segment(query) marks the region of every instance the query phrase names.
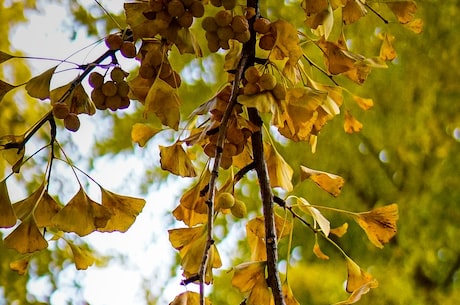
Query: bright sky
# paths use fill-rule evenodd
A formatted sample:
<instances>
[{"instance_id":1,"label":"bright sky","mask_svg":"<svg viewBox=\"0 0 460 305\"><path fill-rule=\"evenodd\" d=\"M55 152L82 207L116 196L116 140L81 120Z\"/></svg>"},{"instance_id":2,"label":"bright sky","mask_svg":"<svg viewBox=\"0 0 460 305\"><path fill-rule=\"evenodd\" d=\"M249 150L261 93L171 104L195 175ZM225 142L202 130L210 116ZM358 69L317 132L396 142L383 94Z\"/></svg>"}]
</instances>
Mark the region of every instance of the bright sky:
<instances>
[{"instance_id":1,"label":"bright sky","mask_svg":"<svg viewBox=\"0 0 460 305\"><path fill-rule=\"evenodd\" d=\"M157 294L163 289L164 299L159 303L168 304L179 291L184 290L179 285L180 278L173 279L168 287L166 282L169 278L169 269L174 257L174 250L170 245L164 230L168 229L166 211L174 206L180 190L174 183L165 184L160 189L151 193L147 199L147 203L143 211L133 226L125 234L115 233L110 234L94 233L85 238L102 254L113 254L120 253L127 256L125 264L121 265L113 261L105 268L92 267L84 272L83 280L80 284L83 288L81 292L85 299L92 305L145 304L142 288L143 285L152 290L152 294ZM83 31L78 32L75 40L69 41L70 34L64 26L68 21L65 9L56 4L47 3L46 8L42 14L29 14L30 24L18 28L11 37L11 43L14 48L32 56L57 58L61 59L93 43L95 39L88 39ZM127 169L129 173L145 165L134 158L124 156L116 159L104 159L96 163L96 171L90 175L108 189L121 194L136 196L137 178L141 181L142 177L130 178L132 188L126 187L126 177L120 176L120 168ZM59 285L64 288L54 293L51 299L51 305L67 304L69 291L77 271L72 264L62 273ZM81 130L71 136L80 144L82 152L91 149L92 135L96 128L92 120L82 120ZM83 62L86 56L94 58L101 54L100 48L89 48L70 60L77 62ZM123 1L119 0L101 1L108 10L120 11ZM44 281L38 280L28 287L39 296L47 286ZM35 74L52 66L54 63L34 61ZM19 199L20 195L11 192L12 202ZM143 277L151 282L143 283ZM81 1L92 4L91 0ZM155 233L162 230L162 234Z\"/></svg>"}]
</instances>

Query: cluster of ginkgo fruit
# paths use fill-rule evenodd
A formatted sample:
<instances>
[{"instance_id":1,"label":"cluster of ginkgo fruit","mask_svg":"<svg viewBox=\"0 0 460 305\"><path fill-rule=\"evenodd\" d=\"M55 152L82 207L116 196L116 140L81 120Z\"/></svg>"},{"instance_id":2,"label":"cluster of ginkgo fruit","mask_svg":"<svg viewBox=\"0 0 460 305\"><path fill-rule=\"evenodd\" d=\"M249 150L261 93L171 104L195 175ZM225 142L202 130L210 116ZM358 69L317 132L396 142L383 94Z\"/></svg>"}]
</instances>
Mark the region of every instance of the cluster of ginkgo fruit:
<instances>
[{"instance_id":1,"label":"cluster of ginkgo fruit","mask_svg":"<svg viewBox=\"0 0 460 305\"><path fill-rule=\"evenodd\" d=\"M276 33L275 33L273 28L272 28L270 20L262 17L261 18L257 18L254 22L254 29L256 33L262 34L262 35L259 40L259 46L261 49L268 50L272 50L275 45L276 41Z\"/></svg>"},{"instance_id":2,"label":"cluster of ginkgo fruit","mask_svg":"<svg viewBox=\"0 0 460 305\"><path fill-rule=\"evenodd\" d=\"M158 34L174 42L174 38L177 32L180 28L188 28L192 25L194 18L201 18L204 14L204 6L202 2L198 0L149 0L149 8L143 12L144 17L153 21L151 25L153 28L149 29L153 32L157 32L154 35Z\"/></svg>"},{"instance_id":3,"label":"cluster of ginkgo fruit","mask_svg":"<svg viewBox=\"0 0 460 305\"><path fill-rule=\"evenodd\" d=\"M260 93L266 91L271 91L276 100L284 100L286 96L286 88L282 83L278 82L275 76L269 73L260 73L257 67L253 66L247 68L244 74L244 78L245 80L243 90L243 95L252 95Z\"/></svg>"},{"instance_id":4,"label":"cluster of ginkgo fruit","mask_svg":"<svg viewBox=\"0 0 460 305\"><path fill-rule=\"evenodd\" d=\"M177 89L181 84L181 79L179 74L172 68L170 63L167 58L165 50L160 43L150 43L145 47L141 49L140 54L141 60L141 64L139 70L139 75L143 78L149 80L154 80L158 77L163 80L167 83L172 87Z\"/></svg>"},{"instance_id":5,"label":"cluster of ginkgo fruit","mask_svg":"<svg viewBox=\"0 0 460 305\"><path fill-rule=\"evenodd\" d=\"M242 43L247 42L250 38L249 24L247 19L243 16L237 15L233 16L231 10L220 10L213 17L211 16L205 17L202 22L202 27L206 32L206 36L208 48L211 52L216 52L221 48L227 51L230 47L229 42L230 39L234 39Z\"/></svg>"},{"instance_id":6,"label":"cluster of ginkgo fruit","mask_svg":"<svg viewBox=\"0 0 460 305\"><path fill-rule=\"evenodd\" d=\"M111 50L120 50L120 52L124 57L129 58L134 58L136 55L136 48L134 42L128 40L124 40L122 36L122 34L118 33L108 35L105 39L105 43L107 47Z\"/></svg>"},{"instance_id":7,"label":"cluster of ginkgo fruit","mask_svg":"<svg viewBox=\"0 0 460 305\"><path fill-rule=\"evenodd\" d=\"M216 198L215 205L216 210L219 209L230 209L231 214L236 217L239 218L244 218L247 214L247 209L246 205L242 200L235 198L233 194L229 192L222 192L218 194Z\"/></svg>"},{"instance_id":8,"label":"cluster of ginkgo fruit","mask_svg":"<svg viewBox=\"0 0 460 305\"><path fill-rule=\"evenodd\" d=\"M129 86L125 79L129 74L117 66L110 71L110 80L105 80L105 76L98 72L92 72L89 76L88 81L90 86L93 88L91 92L91 98L97 109L102 110L110 109L110 110L114 111L127 108L130 104L130 100L128 96L129 90Z\"/></svg>"},{"instance_id":9,"label":"cluster of ginkgo fruit","mask_svg":"<svg viewBox=\"0 0 460 305\"><path fill-rule=\"evenodd\" d=\"M67 130L75 132L76 131L80 128L80 121L77 114L71 111L70 107L67 103L63 102L58 102L52 105L52 113L54 117L58 119L62 119L64 123L64 125Z\"/></svg>"},{"instance_id":10,"label":"cluster of ginkgo fruit","mask_svg":"<svg viewBox=\"0 0 460 305\"><path fill-rule=\"evenodd\" d=\"M242 107L240 104L236 104L232 113L229 119L227 130L222 152L222 156L220 166L225 169L229 168L233 162L233 157L242 153L249 137L250 137L255 129L245 118L240 115L242 112ZM213 106L210 109L211 116L210 125L208 129L207 136L208 141L204 146L204 152L210 157L215 157L218 138L218 126L219 126L230 98L231 90L231 86L227 86L218 93L214 100Z\"/></svg>"}]
</instances>

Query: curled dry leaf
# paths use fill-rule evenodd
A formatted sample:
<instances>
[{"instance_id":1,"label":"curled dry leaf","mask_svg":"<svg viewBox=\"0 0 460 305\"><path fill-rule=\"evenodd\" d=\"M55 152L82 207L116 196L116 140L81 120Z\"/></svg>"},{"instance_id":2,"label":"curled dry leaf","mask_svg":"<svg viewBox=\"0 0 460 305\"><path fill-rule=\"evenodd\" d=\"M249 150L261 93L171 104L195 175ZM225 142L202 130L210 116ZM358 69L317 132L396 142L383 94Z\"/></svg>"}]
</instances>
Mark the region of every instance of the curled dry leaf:
<instances>
[{"instance_id":1,"label":"curled dry leaf","mask_svg":"<svg viewBox=\"0 0 460 305\"><path fill-rule=\"evenodd\" d=\"M337 197L340 193L345 181L343 178L337 175L325 172L312 169L301 165L300 167L301 173L301 181L308 179L313 181L321 188L327 192L335 197Z\"/></svg>"},{"instance_id":2,"label":"curled dry leaf","mask_svg":"<svg viewBox=\"0 0 460 305\"><path fill-rule=\"evenodd\" d=\"M319 258L325 260L329 260L329 256L323 253L320 247L317 239L316 238L315 243L313 249L313 253Z\"/></svg>"},{"instance_id":3,"label":"curled dry leaf","mask_svg":"<svg viewBox=\"0 0 460 305\"><path fill-rule=\"evenodd\" d=\"M358 132L362 129L363 125L361 122L360 122L347 110L345 113L344 124L344 128L345 132L351 134L357 132Z\"/></svg>"},{"instance_id":4,"label":"curled dry leaf","mask_svg":"<svg viewBox=\"0 0 460 305\"><path fill-rule=\"evenodd\" d=\"M360 226L365 232L370 241L376 246L383 249L383 244L388 243L391 238L394 237L397 231L397 225L396 223L399 217L398 212L398 208L397 204L391 204L386 206L380 207L367 212L359 213L355 215L355 219Z\"/></svg>"},{"instance_id":5,"label":"curled dry leaf","mask_svg":"<svg viewBox=\"0 0 460 305\"><path fill-rule=\"evenodd\" d=\"M357 302L361 299L361 296L369 292L371 288L377 288L378 284L377 280L374 279L364 284L360 287L352 292L350 296L346 300L333 304L336 305L344 305L353 304Z\"/></svg>"},{"instance_id":6,"label":"curled dry leaf","mask_svg":"<svg viewBox=\"0 0 460 305\"><path fill-rule=\"evenodd\" d=\"M344 223L344 224L340 226L335 228L331 228L330 233L333 234L338 237L341 237L346 234L348 227L348 223Z\"/></svg>"}]
</instances>

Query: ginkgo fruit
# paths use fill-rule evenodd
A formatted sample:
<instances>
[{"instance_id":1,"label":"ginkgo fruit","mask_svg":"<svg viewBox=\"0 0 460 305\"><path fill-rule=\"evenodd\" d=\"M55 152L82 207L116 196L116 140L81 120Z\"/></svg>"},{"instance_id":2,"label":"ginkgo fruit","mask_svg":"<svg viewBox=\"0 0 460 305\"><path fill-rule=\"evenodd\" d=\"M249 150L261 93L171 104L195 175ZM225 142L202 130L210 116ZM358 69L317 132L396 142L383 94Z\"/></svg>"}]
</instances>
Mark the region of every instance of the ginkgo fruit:
<instances>
[{"instance_id":1,"label":"ginkgo fruit","mask_svg":"<svg viewBox=\"0 0 460 305\"><path fill-rule=\"evenodd\" d=\"M121 54L125 57L128 58L134 58L136 55L136 49L135 44L129 41L124 41L121 46L120 49Z\"/></svg>"},{"instance_id":2,"label":"ginkgo fruit","mask_svg":"<svg viewBox=\"0 0 460 305\"><path fill-rule=\"evenodd\" d=\"M121 36L117 34L109 34L105 39L105 43L107 47L111 50L119 50L121 47L123 43L123 40Z\"/></svg>"},{"instance_id":3,"label":"ginkgo fruit","mask_svg":"<svg viewBox=\"0 0 460 305\"><path fill-rule=\"evenodd\" d=\"M213 6L217 7L221 7L222 5L222 0L210 0L210 2Z\"/></svg>"},{"instance_id":4,"label":"ginkgo fruit","mask_svg":"<svg viewBox=\"0 0 460 305\"><path fill-rule=\"evenodd\" d=\"M177 21L181 27L188 28L193 24L193 14L189 11L185 11L183 15L178 18Z\"/></svg>"},{"instance_id":5,"label":"ginkgo fruit","mask_svg":"<svg viewBox=\"0 0 460 305\"><path fill-rule=\"evenodd\" d=\"M54 117L58 119L63 119L69 115L70 111L70 109L68 105L64 103L56 103L53 105L52 112Z\"/></svg>"},{"instance_id":6,"label":"ginkgo fruit","mask_svg":"<svg viewBox=\"0 0 460 305\"><path fill-rule=\"evenodd\" d=\"M76 131L80 128L80 121L77 115L73 113L69 113L64 119L64 125L67 130L75 132Z\"/></svg>"},{"instance_id":7,"label":"ginkgo fruit","mask_svg":"<svg viewBox=\"0 0 460 305\"><path fill-rule=\"evenodd\" d=\"M265 18L259 18L254 21L254 30L259 33L261 34L265 34L269 32L271 28L271 24L269 20Z\"/></svg>"},{"instance_id":8,"label":"ginkgo fruit","mask_svg":"<svg viewBox=\"0 0 460 305\"><path fill-rule=\"evenodd\" d=\"M117 93L117 85L112 81L108 81L104 83L101 88L104 95L108 97L115 96Z\"/></svg>"},{"instance_id":9,"label":"ginkgo fruit","mask_svg":"<svg viewBox=\"0 0 460 305\"><path fill-rule=\"evenodd\" d=\"M116 68L113 68L110 75L111 79L115 82L120 82L124 80L124 79L129 75L119 67L114 67Z\"/></svg>"},{"instance_id":10,"label":"ginkgo fruit","mask_svg":"<svg viewBox=\"0 0 460 305\"><path fill-rule=\"evenodd\" d=\"M93 89L91 93L91 99L95 105L96 108L100 110L104 110L108 107L105 105L105 101L106 97L103 93L101 88L96 88L98 89Z\"/></svg>"},{"instance_id":11,"label":"ginkgo fruit","mask_svg":"<svg viewBox=\"0 0 460 305\"><path fill-rule=\"evenodd\" d=\"M231 10L235 8L236 4L236 0L222 0L222 6L227 10Z\"/></svg>"},{"instance_id":12,"label":"ginkgo fruit","mask_svg":"<svg viewBox=\"0 0 460 305\"><path fill-rule=\"evenodd\" d=\"M229 26L225 26L223 27L219 27L217 30L217 35L220 40L227 41L230 39L232 39L234 37L234 33L232 28Z\"/></svg>"},{"instance_id":13,"label":"ginkgo fruit","mask_svg":"<svg viewBox=\"0 0 460 305\"><path fill-rule=\"evenodd\" d=\"M248 30L245 31L240 33L235 33L235 37L234 38L238 41L242 43L244 43L250 40L250 31Z\"/></svg>"},{"instance_id":14,"label":"ginkgo fruit","mask_svg":"<svg viewBox=\"0 0 460 305\"><path fill-rule=\"evenodd\" d=\"M104 76L98 72L91 72L88 78L88 82L91 87L95 89L99 88L103 85L104 81Z\"/></svg>"},{"instance_id":15,"label":"ginkgo fruit","mask_svg":"<svg viewBox=\"0 0 460 305\"><path fill-rule=\"evenodd\" d=\"M231 23L231 27L235 33L240 33L249 30L249 25L248 21L245 17L241 16L234 16Z\"/></svg>"},{"instance_id":16,"label":"ginkgo fruit","mask_svg":"<svg viewBox=\"0 0 460 305\"><path fill-rule=\"evenodd\" d=\"M277 82L275 77L271 74L267 73L265 73L260 76L258 83L262 91L265 90L273 90L275 87Z\"/></svg>"},{"instance_id":17,"label":"ginkgo fruit","mask_svg":"<svg viewBox=\"0 0 460 305\"><path fill-rule=\"evenodd\" d=\"M162 10L163 8L163 0L150 0L149 2L149 6L152 11L154 12L158 12Z\"/></svg>"},{"instance_id":18,"label":"ginkgo fruit","mask_svg":"<svg viewBox=\"0 0 460 305\"><path fill-rule=\"evenodd\" d=\"M167 5L167 12L173 17L181 17L185 12L185 8L183 4L180 0L171 0Z\"/></svg>"},{"instance_id":19,"label":"ginkgo fruit","mask_svg":"<svg viewBox=\"0 0 460 305\"><path fill-rule=\"evenodd\" d=\"M232 207L235 203L235 200L234 195L228 192L223 192L218 195L216 199L216 209L228 209Z\"/></svg>"},{"instance_id":20,"label":"ginkgo fruit","mask_svg":"<svg viewBox=\"0 0 460 305\"><path fill-rule=\"evenodd\" d=\"M244 78L250 83L256 83L259 81L260 75L259 71L255 66L251 66L247 68L244 74Z\"/></svg>"},{"instance_id":21,"label":"ginkgo fruit","mask_svg":"<svg viewBox=\"0 0 460 305\"><path fill-rule=\"evenodd\" d=\"M247 209L246 205L242 200L236 199L233 206L230 209L232 215L238 218L242 218L246 217L247 213Z\"/></svg>"},{"instance_id":22,"label":"ginkgo fruit","mask_svg":"<svg viewBox=\"0 0 460 305\"><path fill-rule=\"evenodd\" d=\"M275 98L275 99L280 100L284 100L286 97L286 89L284 85L280 83L276 83L275 87L272 89L272 93Z\"/></svg>"},{"instance_id":23,"label":"ginkgo fruit","mask_svg":"<svg viewBox=\"0 0 460 305\"><path fill-rule=\"evenodd\" d=\"M201 24L203 29L208 32L213 32L217 31L218 26L216 22L215 18L208 16L203 19Z\"/></svg>"},{"instance_id":24,"label":"ginkgo fruit","mask_svg":"<svg viewBox=\"0 0 460 305\"><path fill-rule=\"evenodd\" d=\"M201 18L204 14L204 6L202 2L197 0L193 1L189 8L189 12L191 12L192 16L197 18Z\"/></svg>"},{"instance_id":25,"label":"ginkgo fruit","mask_svg":"<svg viewBox=\"0 0 460 305\"><path fill-rule=\"evenodd\" d=\"M268 50L272 50L276 42L274 36L270 33L268 33L261 37L259 41L259 46L261 49Z\"/></svg>"},{"instance_id":26,"label":"ginkgo fruit","mask_svg":"<svg viewBox=\"0 0 460 305\"><path fill-rule=\"evenodd\" d=\"M216 24L220 27L224 27L230 25L233 19L231 12L226 10L221 10L216 13L214 17Z\"/></svg>"}]
</instances>

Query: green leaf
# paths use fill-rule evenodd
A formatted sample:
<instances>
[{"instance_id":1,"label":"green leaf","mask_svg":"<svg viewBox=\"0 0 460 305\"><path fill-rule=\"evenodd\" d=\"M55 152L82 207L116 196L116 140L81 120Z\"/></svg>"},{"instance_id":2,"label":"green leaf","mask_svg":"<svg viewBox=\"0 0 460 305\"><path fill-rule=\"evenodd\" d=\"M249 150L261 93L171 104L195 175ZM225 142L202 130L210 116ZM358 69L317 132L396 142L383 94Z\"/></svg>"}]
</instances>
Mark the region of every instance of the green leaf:
<instances>
[{"instance_id":1,"label":"green leaf","mask_svg":"<svg viewBox=\"0 0 460 305\"><path fill-rule=\"evenodd\" d=\"M26 90L30 96L43 100L50 97L50 85L51 79L57 67L57 66L52 68L33 78L28 81L25 87Z\"/></svg>"}]
</instances>

